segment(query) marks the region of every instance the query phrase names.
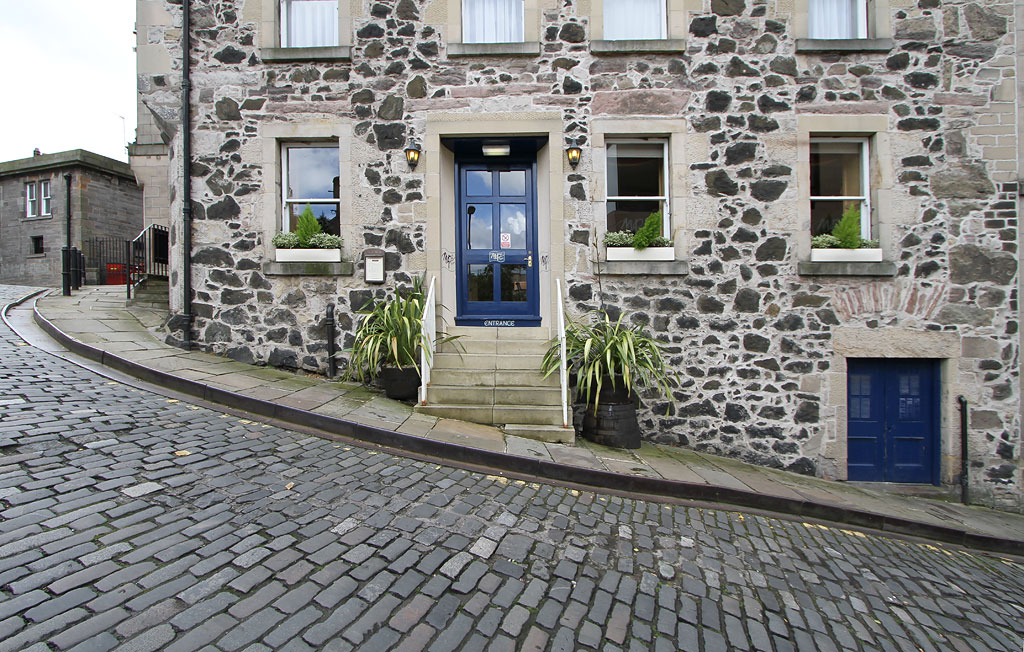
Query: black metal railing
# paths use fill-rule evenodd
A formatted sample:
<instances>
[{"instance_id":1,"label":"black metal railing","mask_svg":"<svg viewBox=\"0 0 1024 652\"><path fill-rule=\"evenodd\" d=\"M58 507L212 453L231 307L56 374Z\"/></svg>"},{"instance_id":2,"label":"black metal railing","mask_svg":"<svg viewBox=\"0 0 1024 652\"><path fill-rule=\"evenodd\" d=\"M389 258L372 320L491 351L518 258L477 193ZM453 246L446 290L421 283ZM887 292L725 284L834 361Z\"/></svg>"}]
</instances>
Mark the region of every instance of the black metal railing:
<instances>
[{"instance_id":1,"label":"black metal railing","mask_svg":"<svg viewBox=\"0 0 1024 652\"><path fill-rule=\"evenodd\" d=\"M146 228L134 239L130 241L125 241L125 263L126 277L125 281L127 298L131 298L135 287L149 276L168 277L169 250L169 233L167 227L154 224Z\"/></svg>"},{"instance_id":2,"label":"black metal railing","mask_svg":"<svg viewBox=\"0 0 1024 652\"><path fill-rule=\"evenodd\" d=\"M90 270L95 270L95 280L98 285L122 285L126 283L125 268L125 240L121 238L107 236L109 237L95 237L86 239L84 243L85 267Z\"/></svg>"}]
</instances>

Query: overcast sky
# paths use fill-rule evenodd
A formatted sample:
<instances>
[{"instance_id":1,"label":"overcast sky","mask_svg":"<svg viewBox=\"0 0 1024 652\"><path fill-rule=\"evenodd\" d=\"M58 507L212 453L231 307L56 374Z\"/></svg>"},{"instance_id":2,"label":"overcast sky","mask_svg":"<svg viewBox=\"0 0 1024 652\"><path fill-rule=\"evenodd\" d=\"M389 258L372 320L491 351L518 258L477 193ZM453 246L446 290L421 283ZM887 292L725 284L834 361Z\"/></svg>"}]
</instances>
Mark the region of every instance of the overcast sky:
<instances>
[{"instance_id":1,"label":"overcast sky","mask_svg":"<svg viewBox=\"0 0 1024 652\"><path fill-rule=\"evenodd\" d=\"M47 153L81 148L127 162L126 144L134 140L136 123L134 38L135 0L0 0L0 77L3 81L3 99L0 103L0 161L30 157L36 147Z\"/></svg>"}]
</instances>

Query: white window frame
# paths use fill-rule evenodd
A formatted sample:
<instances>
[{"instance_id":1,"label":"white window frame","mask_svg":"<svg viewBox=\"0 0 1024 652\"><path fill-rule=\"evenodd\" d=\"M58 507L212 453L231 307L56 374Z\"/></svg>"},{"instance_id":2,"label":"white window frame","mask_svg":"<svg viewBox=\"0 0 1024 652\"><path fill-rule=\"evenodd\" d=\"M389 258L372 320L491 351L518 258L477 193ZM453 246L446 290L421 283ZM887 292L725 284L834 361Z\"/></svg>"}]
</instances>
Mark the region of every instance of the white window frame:
<instances>
[{"instance_id":1,"label":"white window frame","mask_svg":"<svg viewBox=\"0 0 1024 652\"><path fill-rule=\"evenodd\" d=\"M671 240L671 181L669 159L669 139L661 136L643 137L622 137L608 136L605 140L604 152L605 160L605 176L604 181L605 209L603 215L604 226L606 231L608 227L607 219L608 215L607 203L615 201L660 201L663 207L662 212L662 236ZM661 144L662 151L663 194L659 196L626 196L609 194L609 182L611 175L609 167L609 151L611 146L621 144Z\"/></svg>"},{"instance_id":2,"label":"white window frame","mask_svg":"<svg viewBox=\"0 0 1024 652\"><path fill-rule=\"evenodd\" d=\"M864 39L868 38L868 0L846 0L856 5L853 9L855 12L856 22L855 29L856 33L852 35L819 35L814 32L813 16L815 12L815 8L819 0L807 0L808 6L808 38L815 39L837 40L854 39Z\"/></svg>"},{"instance_id":3,"label":"white window frame","mask_svg":"<svg viewBox=\"0 0 1024 652\"><path fill-rule=\"evenodd\" d=\"M38 210L37 187L36 182L30 182L25 184L25 218L38 217Z\"/></svg>"},{"instance_id":4,"label":"white window frame","mask_svg":"<svg viewBox=\"0 0 1024 652\"><path fill-rule=\"evenodd\" d=\"M280 222L280 232L290 232L289 217L289 204L328 204L332 203L337 205L339 230L340 233L342 223L341 198L341 191L340 187L341 179L340 169L342 160L342 154L337 141L305 141L301 142L282 142L280 152L281 167ZM315 148L324 149L333 148L338 150L339 162L338 176L339 180L339 198L288 198L288 151L292 149L303 149L305 148Z\"/></svg>"},{"instance_id":5,"label":"white window frame","mask_svg":"<svg viewBox=\"0 0 1024 652\"><path fill-rule=\"evenodd\" d=\"M810 201L860 201L861 237L866 240L872 240L871 226L870 149L870 137L852 137L844 136L832 137L812 134L810 140L811 145L819 143L856 143L860 145L860 169L861 193L857 195L831 196L809 196ZM810 183L810 176L807 181Z\"/></svg>"},{"instance_id":6,"label":"white window frame","mask_svg":"<svg viewBox=\"0 0 1024 652\"><path fill-rule=\"evenodd\" d=\"M50 180L43 180L39 182L40 184L41 214L43 216L51 216L51 209Z\"/></svg>"},{"instance_id":7,"label":"white window frame","mask_svg":"<svg viewBox=\"0 0 1024 652\"><path fill-rule=\"evenodd\" d=\"M525 41L526 37L526 22L527 16L525 0L517 0L521 16L519 26L521 31L518 38L514 38L509 40L495 41L484 41L476 40L472 41L467 38L467 31L466 18L469 13L466 6L468 2L472 2L474 0L461 0L462 38L463 43L470 44L510 43L520 43Z\"/></svg>"},{"instance_id":8,"label":"white window frame","mask_svg":"<svg viewBox=\"0 0 1024 652\"><path fill-rule=\"evenodd\" d=\"M603 35L605 40L662 40L668 38L667 5L668 0L659 0L658 4L660 32L658 36L646 36L642 37L634 36L609 37L609 33L607 16L608 6L616 0L603 0L603 7L602 24L604 33ZM628 4L631 0L619 0Z\"/></svg>"},{"instance_id":9,"label":"white window frame","mask_svg":"<svg viewBox=\"0 0 1024 652\"><path fill-rule=\"evenodd\" d=\"M341 34L337 23L340 11L340 2L343 0L334 0L335 34L336 38L334 44L312 45L293 45L288 38L289 30L288 11L289 7L293 1L303 1L301 0L281 0L279 6L280 44L284 48L325 47L338 47L341 42Z\"/></svg>"}]
</instances>

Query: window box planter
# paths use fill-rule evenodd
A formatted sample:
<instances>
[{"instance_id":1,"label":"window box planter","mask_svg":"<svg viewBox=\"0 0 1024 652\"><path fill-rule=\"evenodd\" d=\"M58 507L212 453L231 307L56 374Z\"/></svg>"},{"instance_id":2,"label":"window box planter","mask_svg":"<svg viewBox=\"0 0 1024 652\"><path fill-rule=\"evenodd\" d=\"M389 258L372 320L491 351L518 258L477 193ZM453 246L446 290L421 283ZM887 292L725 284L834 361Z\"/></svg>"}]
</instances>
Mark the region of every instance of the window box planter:
<instances>
[{"instance_id":1,"label":"window box planter","mask_svg":"<svg viewBox=\"0 0 1024 652\"><path fill-rule=\"evenodd\" d=\"M293 249L276 249L276 262L313 262L334 263L341 262L341 249L320 249L297 248Z\"/></svg>"},{"instance_id":2,"label":"window box planter","mask_svg":"<svg viewBox=\"0 0 1024 652\"><path fill-rule=\"evenodd\" d=\"M853 249L831 248L811 248L811 262L881 262L883 259L883 253L881 248L863 248Z\"/></svg>"},{"instance_id":3,"label":"window box planter","mask_svg":"<svg viewBox=\"0 0 1024 652\"><path fill-rule=\"evenodd\" d=\"M643 262L666 261L671 261L675 260L675 251L674 247L650 247L640 250L638 250L633 247L607 247L606 259L609 261L639 261Z\"/></svg>"}]
</instances>

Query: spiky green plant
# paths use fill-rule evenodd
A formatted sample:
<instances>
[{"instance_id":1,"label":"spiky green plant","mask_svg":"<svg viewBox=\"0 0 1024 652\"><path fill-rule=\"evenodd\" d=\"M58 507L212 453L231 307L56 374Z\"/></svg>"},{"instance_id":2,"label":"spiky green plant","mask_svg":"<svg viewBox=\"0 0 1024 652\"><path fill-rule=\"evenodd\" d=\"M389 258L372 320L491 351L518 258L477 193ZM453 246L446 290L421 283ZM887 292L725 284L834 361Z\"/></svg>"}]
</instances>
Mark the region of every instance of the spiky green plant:
<instances>
[{"instance_id":1,"label":"spiky green plant","mask_svg":"<svg viewBox=\"0 0 1024 652\"><path fill-rule=\"evenodd\" d=\"M578 399L597 410L601 389L609 382L614 389L619 381L630 396L637 389L652 387L657 388L661 396L669 397L669 382L673 374L666 366L661 344L643 332L640 326L623 325L621 315L613 324L606 312L595 312L585 321L568 320L566 327L566 361L568 374L575 377ZM542 361L541 369L546 377L558 370L560 361L559 343L555 337Z\"/></svg>"},{"instance_id":2,"label":"spiky green plant","mask_svg":"<svg viewBox=\"0 0 1024 652\"><path fill-rule=\"evenodd\" d=\"M426 298L423 292L423 277L415 277L411 288L388 299L379 301L359 311L360 319L355 335L345 376L346 380L354 378L361 382L367 382L377 376L382 366L391 366L399 368L411 367L420 373L420 353L428 339L423 335L422 321ZM435 345L455 341L459 336L437 338Z\"/></svg>"},{"instance_id":3,"label":"spiky green plant","mask_svg":"<svg viewBox=\"0 0 1024 652\"><path fill-rule=\"evenodd\" d=\"M311 206L307 204L304 210L299 217L296 224L295 233L299 240L300 248L310 248L310 238L317 234L322 232L322 227L312 211Z\"/></svg>"}]
</instances>

